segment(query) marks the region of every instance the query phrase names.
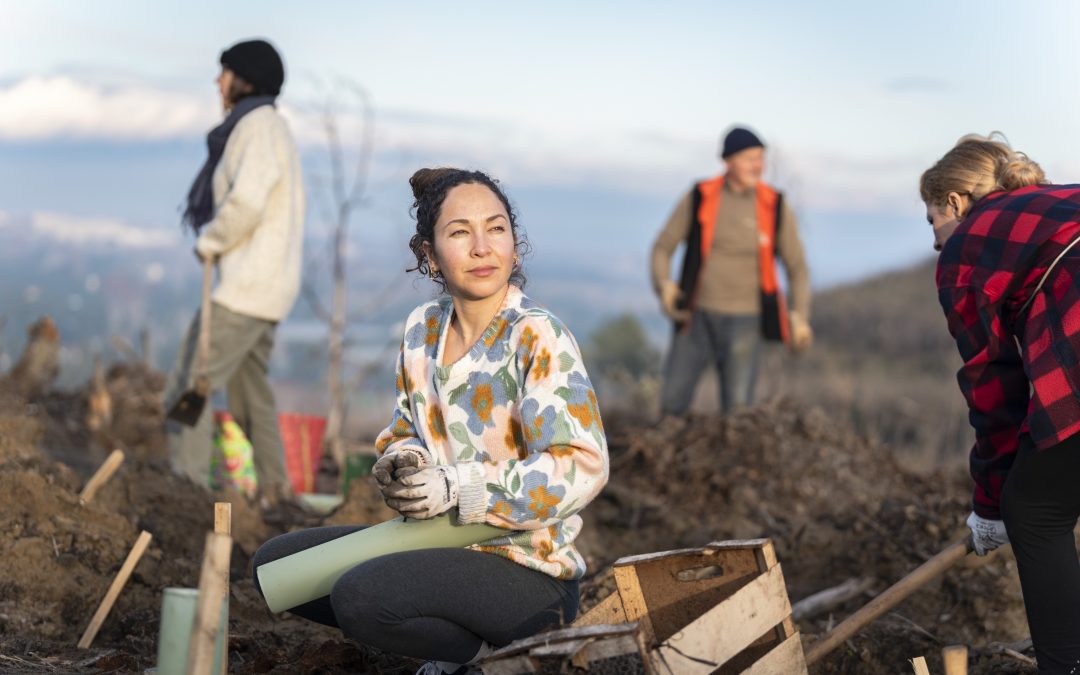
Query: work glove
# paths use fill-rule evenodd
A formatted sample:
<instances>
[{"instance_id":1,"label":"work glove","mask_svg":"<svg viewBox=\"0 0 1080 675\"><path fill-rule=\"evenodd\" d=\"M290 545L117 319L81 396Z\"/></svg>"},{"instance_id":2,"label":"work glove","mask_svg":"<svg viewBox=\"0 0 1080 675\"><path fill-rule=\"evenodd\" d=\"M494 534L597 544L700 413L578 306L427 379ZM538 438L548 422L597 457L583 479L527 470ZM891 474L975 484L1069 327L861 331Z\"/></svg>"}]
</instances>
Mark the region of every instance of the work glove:
<instances>
[{"instance_id":1,"label":"work glove","mask_svg":"<svg viewBox=\"0 0 1080 675\"><path fill-rule=\"evenodd\" d=\"M1003 545L1010 542L1003 521L983 518L972 512L967 519L966 523L971 530L974 548L977 555L982 556Z\"/></svg>"},{"instance_id":2,"label":"work glove","mask_svg":"<svg viewBox=\"0 0 1080 675\"><path fill-rule=\"evenodd\" d=\"M789 324L791 336L790 345L791 349L797 352L803 351L809 347L813 340L813 331L808 321L797 312L792 311L789 315Z\"/></svg>"},{"instance_id":3,"label":"work glove","mask_svg":"<svg viewBox=\"0 0 1080 675\"><path fill-rule=\"evenodd\" d=\"M404 516L417 519L428 519L443 513L458 504L459 482L456 466L437 465L424 468L405 468L397 472L397 477L383 492L386 504Z\"/></svg>"},{"instance_id":4,"label":"work glove","mask_svg":"<svg viewBox=\"0 0 1080 675\"><path fill-rule=\"evenodd\" d=\"M684 295L677 283L673 280L668 279L663 281L660 287L660 294L661 308L664 314L672 320L680 323L688 321L691 316L691 312L687 309L680 307L680 302L684 299Z\"/></svg>"},{"instance_id":5,"label":"work glove","mask_svg":"<svg viewBox=\"0 0 1080 675\"><path fill-rule=\"evenodd\" d=\"M381 490L385 493L385 489L392 484L399 469L424 467L427 463L426 458L416 449L407 447L385 453L375 463L372 468L372 474L375 478Z\"/></svg>"}]
</instances>

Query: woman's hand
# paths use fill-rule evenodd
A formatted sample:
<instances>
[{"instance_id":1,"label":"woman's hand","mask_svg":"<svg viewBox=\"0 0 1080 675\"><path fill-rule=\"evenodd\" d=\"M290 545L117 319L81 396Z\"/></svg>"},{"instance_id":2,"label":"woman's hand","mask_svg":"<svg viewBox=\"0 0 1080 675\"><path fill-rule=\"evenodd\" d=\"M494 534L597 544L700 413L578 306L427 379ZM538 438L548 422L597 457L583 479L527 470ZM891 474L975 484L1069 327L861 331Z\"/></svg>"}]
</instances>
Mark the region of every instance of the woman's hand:
<instances>
[{"instance_id":1,"label":"woman's hand","mask_svg":"<svg viewBox=\"0 0 1080 675\"><path fill-rule=\"evenodd\" d=\"M973 545L977 555L982 556L1003 545L1010 542L1003 521L983 518L972 512L966 522L972 532Z\"/></svg>"},{"instance_id":2,"label":"woman's hand","mask_svg":"<svg viewBox=\"0 0 1080 675\"><path fill-rule=\"evenodd\" d=\"M407 448L388 452L381 456L372 467L372 473L381 490L385 493L385 489L392 484L397 477L397 473L399 469L423 467L427 463L424 457L418 451Z\"/></svg>"},{"instance_id":3,"label":"woman's hand","mask_svg":"<svg viewBox=\"0 0 1080 675\"><path fill-rule=\"evenodd\" d=\"M458 504L459 482L456 467L440 465L424 468L406 468L397 472L395 480L382 490L387 505L407 517L419 519L428 519L443 513Z\"/></svg>"}]
</instances>

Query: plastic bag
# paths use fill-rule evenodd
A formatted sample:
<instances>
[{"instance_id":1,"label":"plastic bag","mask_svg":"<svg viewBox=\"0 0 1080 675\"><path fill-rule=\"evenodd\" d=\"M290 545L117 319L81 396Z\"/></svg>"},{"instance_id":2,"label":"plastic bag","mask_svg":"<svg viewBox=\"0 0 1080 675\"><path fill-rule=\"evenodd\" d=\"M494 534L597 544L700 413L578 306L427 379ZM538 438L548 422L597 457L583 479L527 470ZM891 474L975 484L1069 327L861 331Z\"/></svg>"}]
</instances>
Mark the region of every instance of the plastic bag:
<instances>
[{"instance_id":1,"label":"plastic bag","mask_svg":"<svg viewBox=\"0 0 1080 675\"><path fill-rule=\"evenodd\" d=\"M211 460L209 486L213 490L233 489L250 498L254 496L257 488L257 479L254 466L252 445L231 414L225 411L215 411L213 445Z\"/></svg>"}]
</instances>

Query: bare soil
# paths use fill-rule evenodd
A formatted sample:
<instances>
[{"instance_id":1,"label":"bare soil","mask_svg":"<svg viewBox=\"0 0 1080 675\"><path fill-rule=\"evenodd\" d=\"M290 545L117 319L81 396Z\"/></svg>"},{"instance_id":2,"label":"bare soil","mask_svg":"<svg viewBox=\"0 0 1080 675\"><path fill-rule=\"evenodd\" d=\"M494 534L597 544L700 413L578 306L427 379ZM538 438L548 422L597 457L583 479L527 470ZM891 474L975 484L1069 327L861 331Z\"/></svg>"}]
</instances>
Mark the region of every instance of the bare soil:
<instances>
[{"instance_id":1,"label":"bare soil","mask_svg":"<svg viewBox=\"0 0 1080 675\"><path fill-rule=\"evenodd\" d=\"M229 498L233 505L230 671L237 673L407 673L419 664L345 641L338 631L268 612L250 581L249 560L259 544L277 533L322 523L374 523L390 517L371 481L354 481L346 504L325 519L287 504L263 510L237 495L216 495L170 473L165 464L159 396L162 376L137 363L113 367L107 382L114 403L108 427L92 431L86 425L87 393L50 393L32 401L0 397L0 551L4 572L0 582L0 672L137 673L154 666L161 592L167 586L195 587L205 533L212 528L213 501ZM770 537L776 546L792 602L855 576L873 576L878 593L961 535L969 501L969 479L961 473L915 472L899 465L887 449L838 424L820 409L774 400L727 417L708 416L651 423L609 412L607 422L612 464L610 485L585 512L586 525L579 542L592 570L583 587L583 612L611 590L609 565L621 556L704 544L715 540ZM1007 550L986 558L968 558L813 667L812 673L909 673L908 659L924 654L934 672L941 672L940 648L954 643L970 646L972 673L1034 673L1034 668L1001 652L1000 645L1020 641L1028 634L1013 560ZM74 647L141 529L151 532L153 541L89 651ZM126 449L129 459L93 502L81 505L77 493L111 445ZM807 643L870 599L869 593L826 615L799 623Z\"/></svg>"}]
</instances>

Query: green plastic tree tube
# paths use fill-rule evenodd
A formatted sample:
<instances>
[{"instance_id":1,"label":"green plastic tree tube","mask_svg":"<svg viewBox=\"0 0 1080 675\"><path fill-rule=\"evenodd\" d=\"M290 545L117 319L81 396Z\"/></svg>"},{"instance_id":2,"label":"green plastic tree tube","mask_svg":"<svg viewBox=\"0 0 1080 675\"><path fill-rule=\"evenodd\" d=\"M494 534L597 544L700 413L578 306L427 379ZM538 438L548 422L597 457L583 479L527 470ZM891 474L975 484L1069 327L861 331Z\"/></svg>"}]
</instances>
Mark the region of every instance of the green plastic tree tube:
<instances>
[{"instance_id":1,"label":"green plastic tree tube","mask_svg":"<svg viewBox=\"0 0 1080 675\"><path fill-rule=\"evenodd\" d=\"M259 566L256 571L264 598L272 612L282 612L315 599L328 596L334 583L350 569L365 561L392 553L433 548L464 547L509 534L509 531L484 524L457 525L447 514L423 520L407 520L399 518L381 523Z\"/></svg>"},{"instance_id":2,"label":"green plastic tree tube","mask_svg":"<svg viewBox=\"0 0 1080 675\"><path fill-rule=\"evenodd\" d=\"M188 651L196 612L198 589L189 588L167 587L163 593L156 671L157 675L186 675ZM224 626L228 619L228 597L222 602L221 619L215 641L214 665L212 675L220 675L224 645Z\"/></svg>"}]
</instances>

